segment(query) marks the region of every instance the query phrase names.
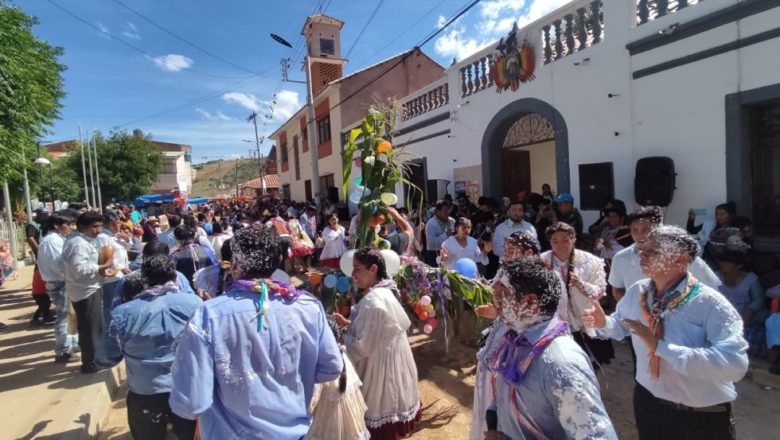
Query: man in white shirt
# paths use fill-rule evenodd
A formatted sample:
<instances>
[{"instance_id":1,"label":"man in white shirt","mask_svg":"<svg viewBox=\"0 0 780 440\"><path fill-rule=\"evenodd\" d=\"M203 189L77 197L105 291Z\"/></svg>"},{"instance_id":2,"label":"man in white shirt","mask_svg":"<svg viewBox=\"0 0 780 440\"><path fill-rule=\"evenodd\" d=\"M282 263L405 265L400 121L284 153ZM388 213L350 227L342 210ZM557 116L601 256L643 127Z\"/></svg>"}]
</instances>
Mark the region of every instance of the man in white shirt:
<instances>
[{"instance_id":1,"label":"man in white shirt","mask_svg":"<svg viewBox=\"0 0 780 440\"><path fill-rule=\"evenodd\" d=\"M78 344L78 338L67 331L68 311L70 302L65 292L65 282L64 263L62 255L66 237L71 231L75 221L72 217L55 213L48 220L52 226L52 230L44 237L39 246L37 265L42 278L45 282L47 293L55 304L56 318L54 325L55 339L55 362L60 363L77 362L80 358L72 351Z\"/></svg>"},{"instance_id":2,"label":"man in white shirt","mask_svg":"<svg viewBox=\"0 0 780 440\"><path fill-rule=\"evenodd\" d=\"M607 318L597 301L592 302L594 307L583 314L583 325L597 329L597 336L619 340L631 335L637 354L636 386L634 394L634 410L640 440L711 439L736 439L731 403L737 395L734 383L742 379L748 369L747 344L742 335L743 323L739 314L723 295L697 280L687 269L699 253L697 240L680 227L660 226L652 231L640 251L641 270L650 278L633 284L618 304L615 312Z\"/></svg>"},{"instance_id":3,"label":"man in white shirt","mask_svg":"<svg viewBox=\"0 0 780 440\"><path fill-rule=\"evenodd\" d=\"M450 215L451 206L444 200L438 200L434 207L434 214L427 222L425 227L426 251L424 260L426 264L433 266L437 266L437 258L441 249L441 246L445 240L455 232L455 220Z\"/></svg>"},{"instance_id":4,"label":"man in white shirt","mask_svg":"<svg viewBox=\"0 0 780 440\"><path fill-rule=\"evenodd\" d=\"M514 200L510 205L507 212L507 219L496 227L493 237L493 253L501 259L504 255L504 244L505 238L514 232L521 231L526 232L532 236L538 241L537 233L533 225L524 220L524 207L521 201Z\"/></svg>"},{"instance_id":5,"label":"man in white shirt","mask_svg":"<svg viewBox=\"0 0 780 440\"><path fill-rule=\"evenodd\" d=\"M648 277L642 273L640 265L639 251L645 244L648 236L652 230L660 226L663 222L663 213L660 207L655 206L641 207L629 214L628 219L630 230L634 244L620 251L613 257L608 281L612 288L612 294L617 302L621 299L629 287L638 281ZM691 264L688 270L704 284L714 289L718 289L721 284L720 280L717 276L701 258L697 257Z\"/></svg>"},{"instance_id":6,"label":"man in white shirt","mask_svg":"<svg viewBox=\"0 0 780 440\"><path fill-rule=\"evenodd\" d=\"M63 247L63 255L66 293L73 304L78 320L78 330L81 353L81 373L94 373L99 371L95 358L96 346L101 340L104 329L104 319L102 303L101 287L102 277L101 272L113 267L113 259L109 259L101 265L99 261L100 245L97 238L103 227L103 216L99 213L88 211L79 216L76 222L78 230L69 236Z\"/></svg>"}]
</instances>

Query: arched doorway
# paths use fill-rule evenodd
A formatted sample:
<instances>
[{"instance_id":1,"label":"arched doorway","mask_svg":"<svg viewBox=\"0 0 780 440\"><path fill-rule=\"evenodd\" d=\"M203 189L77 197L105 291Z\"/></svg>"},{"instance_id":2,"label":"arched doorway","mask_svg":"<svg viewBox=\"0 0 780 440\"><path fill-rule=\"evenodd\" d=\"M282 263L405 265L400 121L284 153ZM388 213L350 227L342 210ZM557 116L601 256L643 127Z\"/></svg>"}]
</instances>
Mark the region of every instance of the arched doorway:
<instances>
[{"instance_id":1,"label":"arched doorway","mask_svg":"<svg viewBox=\"0 0 780 440\"><path fill-rule=\"evenodd\" d=\"M505 196L514 197L520 189L536 192L540 192L542 183L549 183L557 193L570 191L570 185L568 151L568 134L564 120L557 110L543 101L532 98L523 98L504 107L498 112L487 126L482 143L482 154L484 194L499 198Z\"/></svg>"}]
</instances>

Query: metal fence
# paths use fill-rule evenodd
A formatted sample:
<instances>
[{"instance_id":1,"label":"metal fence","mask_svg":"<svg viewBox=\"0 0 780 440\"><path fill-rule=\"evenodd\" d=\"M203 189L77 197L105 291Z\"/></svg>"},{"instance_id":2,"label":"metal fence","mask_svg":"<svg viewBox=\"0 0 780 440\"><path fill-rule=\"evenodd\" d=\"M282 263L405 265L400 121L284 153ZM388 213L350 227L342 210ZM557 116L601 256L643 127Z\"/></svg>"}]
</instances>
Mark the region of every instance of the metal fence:
<instances>
[{"instance_id":1,"label":"metal fence","mask_svg":"<svg viewBox=\"0 0 780 440\"><path fill-rule=\"evenodd\" d=\"M7 251L11 253L11 243L13 239L16 243L16 255L14 256L16 260L25 260L33 258L28 251L29 249L25 237L25 226L13 222L13 228L10 235L5 219L0 218L0 243L8 243Z\"/></svg>"}]
</instances>

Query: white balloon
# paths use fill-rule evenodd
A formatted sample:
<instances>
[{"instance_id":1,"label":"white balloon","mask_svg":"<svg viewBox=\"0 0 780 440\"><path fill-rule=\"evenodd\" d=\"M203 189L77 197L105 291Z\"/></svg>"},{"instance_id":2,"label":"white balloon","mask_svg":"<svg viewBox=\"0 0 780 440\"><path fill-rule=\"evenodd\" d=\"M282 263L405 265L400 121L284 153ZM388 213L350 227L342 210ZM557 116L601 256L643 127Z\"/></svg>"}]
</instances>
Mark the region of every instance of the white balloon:
<instances>
[{"instance_id":1,"label":"white balloon","mask_svg":"<svg viewBox=\"0 0 780 440\"><path fill-rule=\"evenodd\" d=\"M371 196L371 190L366 188L362 186L356 186L350 193L348 198L350 202L355 204L359 204L363 196Z\"/></svg>"},{"instance_id":2,"label":"white balloon","mask_svg":"<svg viewBox=\"0 0 780 440\"><path fill-rule=\"evenodd\" d=\"M420 299L420 304L422 304L424 306L431 304L431 297L427 295L423 295Z\"/></svg>"},{"instance_id":3,"label":"white balloon","mask_svg":"<svg viewBox=\"0 0 780 440\"><path fill-rule=\"evenodd\" d=\"M388 206L392 206L398 203L398 198L396 194L388 192L381 194L380 198L383 203Z\"/></svg>"},{"instance_id":4,"label":"white balloon","mask_svg":"<svg viewBox=\"0 0 780 440\"><path fill-rule=\"evenodd\" d=\"M351 277L353 270L353 263L354 255L356 251L354 250L349 250L343 254L340 260L340 269L346 276Z\"/></svg>"},{"instance_id":5,"label":"white balloon","mask_svg":"<svg viewBox=\"0 0 780 440\"><path fill-rule=\"evenodd\" d=\"M388 276L393 277L399 272L401 264L399 255L392 250L386 249L381 251L381 253L384 259Z\"/></svg>"}]
</instances>

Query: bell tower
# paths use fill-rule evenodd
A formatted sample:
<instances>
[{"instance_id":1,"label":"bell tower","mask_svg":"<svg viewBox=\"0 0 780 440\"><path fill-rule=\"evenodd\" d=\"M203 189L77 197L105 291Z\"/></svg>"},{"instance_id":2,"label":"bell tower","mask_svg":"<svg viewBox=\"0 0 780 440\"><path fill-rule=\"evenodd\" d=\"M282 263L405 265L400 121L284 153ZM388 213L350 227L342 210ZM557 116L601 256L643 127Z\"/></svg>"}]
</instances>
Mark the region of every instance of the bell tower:
<instances>
[{"instance_id":1,"label":"bell tower","mask_svg":"<svg viewBox=\"0 0 780 440\"><path fill-rule=\"evenodd\" d=\"M327 86L331 82L343 77L343 68L347 61L341 58L341 50L340 31L344 22L322 14L316 14L308 17L302 30L302 34L305 38L307 45L307 53L310 59L311 71L310 79L312 92L314 97L318 96Z\"/></svg>"}]
</instances>

